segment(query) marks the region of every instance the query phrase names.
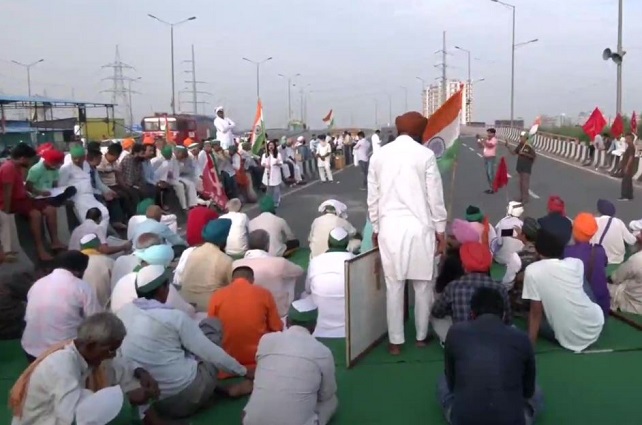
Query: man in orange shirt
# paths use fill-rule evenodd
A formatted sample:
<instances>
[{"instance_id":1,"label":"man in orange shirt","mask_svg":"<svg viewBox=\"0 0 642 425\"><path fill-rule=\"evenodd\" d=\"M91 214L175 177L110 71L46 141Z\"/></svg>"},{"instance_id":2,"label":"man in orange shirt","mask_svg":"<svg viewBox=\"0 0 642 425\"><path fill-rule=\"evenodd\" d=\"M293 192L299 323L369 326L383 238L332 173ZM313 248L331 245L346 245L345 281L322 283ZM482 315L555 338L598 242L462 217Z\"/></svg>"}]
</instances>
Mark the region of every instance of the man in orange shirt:
<instances>
[{"instance_id":1,"label":"man in orange shirt","mask_svg":"<svg viewBox=\"0 0 642 425\"><path fill-rule=\"evenodd\" d=\"M268 290L254 284L254 272L250 267L242 266L234 269L231 283L213 293L209 304L208 317L216 317L221 321L224 328L223 347L226 352L244 366L253 370L256 366L256 354L259 342L262 336L268 333L282 331L283 327L274 298ZM224 374L220 374L221 378L230 377Z\"/></svg>"}]
</instances>

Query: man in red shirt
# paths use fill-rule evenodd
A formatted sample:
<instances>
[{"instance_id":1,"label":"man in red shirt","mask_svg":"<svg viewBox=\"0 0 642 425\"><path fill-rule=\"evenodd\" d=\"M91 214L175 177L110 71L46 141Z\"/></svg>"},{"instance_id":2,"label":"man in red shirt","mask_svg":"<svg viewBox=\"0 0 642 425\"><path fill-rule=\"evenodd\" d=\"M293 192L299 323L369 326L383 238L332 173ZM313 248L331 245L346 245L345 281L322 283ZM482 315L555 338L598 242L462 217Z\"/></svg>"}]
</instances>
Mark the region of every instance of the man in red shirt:
<instances>
[{"instance_id":1,"label":"man in red shirt","mask_svg":"<svg viewBox=\"0 0 642 425\"><path fill-rule=\"evenodd\" d=\"M202 231L209 222L218 218L219 216L218 207L213 201L209 207L203 206L197 206L191 209L188 214L186 226L186 240L191 247L197 246L203 244L204 241L202 235Z\"/></svg>"},{"instance_id":2,"label":"man in red shirt","mask_svg":"<svg viewBox=\"0 0 642 425\"><path fill-rule=\"evenodd\" d=\"M11 158L3 163L0 167L0 185L2 185L2 195L0 199L0 209L7 214L18 214L28 218L32 235L33 236L38 256L42 261L49 261L53 259L45 248L42 231L42 217L45 217L51 241L51 249L63 249L67 247L58 240L56 209L49 205L46 200L33 199L27 191L24 181L24 170L31 166L36 155L36 151L26 143L20 143L11 150Z\"/></svg>"}]
</instances>

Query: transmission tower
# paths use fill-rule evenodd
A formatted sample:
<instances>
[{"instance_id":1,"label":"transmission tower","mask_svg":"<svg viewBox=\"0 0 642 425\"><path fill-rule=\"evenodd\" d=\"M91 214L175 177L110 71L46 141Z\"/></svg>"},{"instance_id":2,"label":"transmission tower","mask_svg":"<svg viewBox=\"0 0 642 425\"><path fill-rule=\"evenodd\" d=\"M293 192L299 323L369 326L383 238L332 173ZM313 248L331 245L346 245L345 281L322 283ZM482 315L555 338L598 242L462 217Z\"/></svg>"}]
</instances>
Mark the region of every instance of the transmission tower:
<instances>
[{"instance_id":1,"label":"transmission tower","mask_svg":"<svg viewBox=\"0 0 642 425\"><path fill-rule=\"evenodd\" d=\"M434 53L437 54L441 53L442 57L442 63L435 65L435 67L440 68L442 72L441 83L441 99L440 104L443 105L446 101L448 97L448 92L447 85L448 87L447 72L448 67L447 62L447 55L449 55L447 50L446 39L446 31L443 31L443 44L442 49Z\"/></svg>"},{"instance_id":2,"label":"transmission tower","mask_svg":"<svg viewBox=\"0 0 642 425\"><path fill-rule=\"evenodd\" d=\"M204 91L198 91L198 85L203 84L209 84L204 81L197 81L196 76L196 62L194 45L191 45L191 60L186 60L182 62L185 63L191 64L190 69L183 71L187 74L191 74L191 79L184 82L190 87L180 92L183 93L187 92L191 94L191 101L183 101L182 103L179 98L179 104L184 103L191 103L191 110L194 114L198 114L198 105L210 104L206 101L198 101L198 94L212 95L211 93Z\"/></svg>"},{"instance_id":3,"label":"transmission tower","mask_svg":"<svg viewBox=\"0 0 642 425\"><path fill-rule=\"evenodd\" d=\"M112 76L104 78L102 79L112 81L112 87L113 88L101 91L104 93L111 93L111 102L124 108L121 112L121 115L128 118L130 129L133 125L133 118L131 100L126 82L133 81L136 79L124 75L126 70L135 70L135 68L128 64L121 61L118 44L116 47L115 58L113 62L102 66L102 68L111 68L113 71Z\"/></svg>"}]
</instances>

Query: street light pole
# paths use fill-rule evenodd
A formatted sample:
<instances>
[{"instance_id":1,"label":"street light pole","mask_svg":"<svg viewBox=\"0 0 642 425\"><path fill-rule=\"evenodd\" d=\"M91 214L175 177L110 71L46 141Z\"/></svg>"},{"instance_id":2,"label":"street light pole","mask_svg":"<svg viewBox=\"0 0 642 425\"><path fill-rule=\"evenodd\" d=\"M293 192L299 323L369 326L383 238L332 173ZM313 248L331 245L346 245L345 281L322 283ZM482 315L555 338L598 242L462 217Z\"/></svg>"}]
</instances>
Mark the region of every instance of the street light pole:
<instances>
[{"instance_id":1,"label":"street light pole","mask_svg":"<svg viewBox=\"0 0 642 425\"><path fill-rule=\"evenodd\" d=\"M512 27L511 60L511 104L510 119L511 127L513 127L514 121L514 103L515 71L515 51L516 43L515 45L516 27L516 6L497 0L490 0L512 9Z\"/></svg>"},{"instance_id":2,"label":"street light pole","mask_svg":"<svg viewBox=\"0 0 642 425\"><path fill-rule=\"evenodd\" d=\"M404 90L405 98L405 107L404 111L408 111L408 91L407 87L403 86L400 86L400 88Z\"/></svg>"},{"instance_id":3,"label":"street light pole","mask_svg":"<svg viewBox=\"0 0 642 425\"><path fill-rule=\"evenodd\" d=\"M455 48L463 52L467 55L467 64L468 76L466 90L466 103L468 112L466 122L470 122L472 119L472 113L471 108L472 100L471 91L472 87L471 68L471 51L455 45ZM512 124L512 111L511 113L511 126ZM511 112L512 110L512 103L511 105Z\"/></svg>"},{"instance_id":4,"label":"street light pole","mask_svg":"<svg viewBox=\"0 0 642 425\"><path fill-rule=\"evenodd\" d=\"M618 33L617 52L622 59L624 55L623 46L623 0L619 0L618 5ZM616 84L617 88L616 101L616 113L621 115L622 109L622 60L617 65L617 79Z\"/></svg>"},{"instance_id":5,"label":"street light pole","mask_svg":"<svg viewBox=\"0 0 642 425\"><path fill-rule=\"evenodd\" d=\"M255 65L256 67L256 88L257 100L260 99L260 65L273 59L272 57L269 57L261 61L254 61L249 59L243 56L242 60L249 62Z\"/></svg>"},{"instance_id":6,"label":"street light pole","mask_svg":"<svg viewBox=\"0 0 642 425\"><path fill-rule=\"evenodd\" d=\"M32 96L31 85L31 81L30 72L31 68L39 63L44 62L44 59L40 59L36 61L28 64L23 63L13 60L12 59L12 63L21 66L26 69L27 77L28 92L28 96Z\"/></svg>"},{"instance_id":7,"label":"street light pole","mask_svg":"<svg viewBox=\"0 0 642 425\"><path fill-rule=\"evenodd\" d=\"M196 15L191 17L180 21L171 23L163 20L151 14L148 14L149 17L166 25L170 26L170 46L171 68L171 87L172 92L171 97L171 102L172 114L176 115L175 82L175 71L174 48L174 27L182 24L196 19Z\"/></svg>"},{"instance_id":8,"label":"street light pole","mask_svg":"<svg viewBox=\"0 0 642 425\"><path fill-rule=\"evenodd\" d=\"M279 74L277 75L287 80L288 87L288 126L292 119L292 115L291 98L291 94L292 80L302 75L298 73L296 75L292 76L287 76L283 74Z\"/></svg>"}]
</instances>

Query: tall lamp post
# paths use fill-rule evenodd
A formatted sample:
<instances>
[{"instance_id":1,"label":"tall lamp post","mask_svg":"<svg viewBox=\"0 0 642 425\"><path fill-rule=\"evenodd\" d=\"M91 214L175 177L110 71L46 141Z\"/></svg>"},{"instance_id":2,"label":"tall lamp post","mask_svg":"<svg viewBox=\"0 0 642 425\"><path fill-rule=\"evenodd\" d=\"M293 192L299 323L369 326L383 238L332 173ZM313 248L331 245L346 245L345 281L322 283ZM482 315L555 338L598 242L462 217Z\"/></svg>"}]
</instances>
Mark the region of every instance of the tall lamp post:
<instances>
[{"instance_id":1,"label":"tall lamp post","mask_svg":"<svg viewBox=\"0 0 642 425\"><path fill-rule=\"evenodd\" d=\"M467 70L468 74L466 90L466 103L468 111L469 111L467 123L472 119L472 114L470 110L471 105L472 101L471 94L471 51L463 48L459 46L455 46L455 49L459 50L463 52L467 55ZM512 106L511 104L511 127L512 125Z\"/></svg>"},{"instance_id":2,"label":"tall lamp post","mask_svg":"<svg viewBox=\"0 0 642 425\"><path fill-rule=\"evenodd\" d=\"M130 131L134 132L133 131L134 122L133 113L133 109L132 94L134 93L132 90L132 82L136 82L142 79L142 77L139 77L135 78L130 78L126 81L128 81L128 100L129 104L130 126Z\"/></svg>"},{"instance_id":3,"label":"tall lamp post","mask_svg":"<svg viewBox=\"0 0 642 425\"><path fill-rule=\"evenodd\" d=\"M174 22L169 22L161 19L151 14L148 14L149 17L170 27L170 40L171 62L171 82L172 88L171 103L172 113L175 114L176 113L175 90L175 71L174 48L174 27L185 23L197 19L195 15L191 17L180 21Z\"/></svg>"},{"instance_id":4,"label":"tall lamp post","mask_svg":"<svg viewBox=\"0 0 642 425\"><path fill-rule=\"evenodd\" d=\"M404 111L408 112L408 88L404 86L400 86L401 89L405 91L404 92L405 98L404 96L405 102L405 107Z\"/></svg>"},{"instance_id":5,"label":"tall lamp post","mask_svg":"<svg viewBox=\"0 0 642 425\"><path fill-rule=\"evenodd\" d=\"M426 114L426 100L427 96L426 89L427 85L426 84L426 80L422 78L417 76L416 79L420 81L422 85L421 98L421 102L422 112L425 116Z\"/></svg>"},{"instance_id":6,"label":"tall lamp post","mask_svg":"<svg viewBox=\"0 0 642 425\"><path fill-rule=\"evenodd\" d=\"M261 61L254 61L243 56L242 60L246 61L255 65L256 67L256 89L257 99L260 99L260 65L273 59L273 57L269 57Z\"/></svg>"},{"instance_id":7,"label":"tall lamp post","mask_svg":"<svg viewBox=\"0 0 642 425\"><path fill-rule=\"evenodd\" d=\"M22 67L26 69L27 76L28 94L30 97L32 93L31 90L31 81L30 72L31 68L38 64L45 61L43 60L45 59L40 59L36 61L28 64L26 64L13 60L11 62Z\"/></svg>"},{"instance_id":8,"label":"tall lamp post","mask_svg":"<svg viewBox=\"0 0 642 425\"><path fill-rule=\"evenodd\" d=\"M616 94L616 113L621 115L622 109L622 64L624 56L627 52L623 50L623 0L618 0L618 32L617 51L613 52L610 48L606 48L603 52L603 60L612 60L616 63L617 67Z\"/></svg>"},{"instance_id":9,"label":"tall lamp post","mask_svg":"<svg viewBox=\"0 0 642 425\"><path fill-rule=\"evenodd\" d=\"M280 73L277 75L287 80L288 88L288 126L292 119L291 97L291 93L292 81L293 79L298 77L302 74L298 73L292 76L288 76Z\"/></svg>"},{"instance_id":10,"label":"tall lamp post","mask_svg":"<svg viewBox=\"0 0 642 425\"><path fill-rule=\"evenodd\" d=\"M309 88L313 84L309 83L304 86L300 86L300 108L301 120L307 127L307 95L313 92L311 91L305 92L305 90Z\"/></svg>"}]
</instances>

